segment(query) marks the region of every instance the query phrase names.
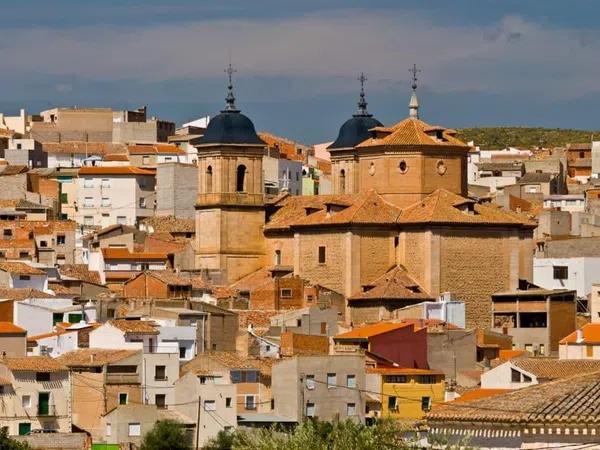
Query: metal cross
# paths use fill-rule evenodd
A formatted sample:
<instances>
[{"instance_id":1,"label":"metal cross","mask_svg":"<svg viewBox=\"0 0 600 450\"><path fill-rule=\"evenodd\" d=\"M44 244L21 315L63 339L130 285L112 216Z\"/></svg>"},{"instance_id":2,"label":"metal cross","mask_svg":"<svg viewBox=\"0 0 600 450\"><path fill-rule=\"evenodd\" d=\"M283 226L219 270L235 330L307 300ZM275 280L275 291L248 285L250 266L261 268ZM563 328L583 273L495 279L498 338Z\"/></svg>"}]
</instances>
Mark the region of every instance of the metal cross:
<instances>
[{"instance_id":1,"label":"metal cross","mask_svg":"<svg viewBox=\"0 0 600 450\"><path fill-rule=\"evenodd\" d=\"M361 92L364 92L364 83L369 79L364 75L365 74L361 72L360 77L357 79L360 81L361 85Z\"/></svg>"},{"instance_id":2,"label":"metal cross","mask_svg":"<svg viewBox=\"0 0 600 450\"><path fill-rule=\"evenodd\" d=\"M230 62L228 66L224 71L224 72L228 74L229 81L229 85L232 86L232 75L238 71L234 69L233 68Z\"/></svg>"},{"instance_id":3,"label":"metal cross","mask_svg":"<svg viewBox=\"0 0 600 450\"><path fill-rule=\"evenodd\" d=\"M422 71L422 70L417 68L416 64L413 64L413 67L408 71L412 73L412 83L413 81L412 88L413 90L417 88L417 80L418 82L417 73L423 72Z\"/></svg>"}]
</instances>

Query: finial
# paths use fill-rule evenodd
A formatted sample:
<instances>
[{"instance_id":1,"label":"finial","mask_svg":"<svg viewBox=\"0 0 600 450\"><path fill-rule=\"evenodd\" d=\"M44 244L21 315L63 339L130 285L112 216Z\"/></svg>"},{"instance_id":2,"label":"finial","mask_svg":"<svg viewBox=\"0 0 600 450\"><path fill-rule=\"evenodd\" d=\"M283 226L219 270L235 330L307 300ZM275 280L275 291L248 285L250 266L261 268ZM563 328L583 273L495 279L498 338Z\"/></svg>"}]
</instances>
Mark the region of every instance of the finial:
<instances>
[{"instance_id":1,"label":"finial","mask_svg":"<svg viewBox=\"0 0 600 450\"><path fill-rule=\"evenodd\" d=\"M371 117L372 115L368 113L367 106L367 102L365 96L364 85L368 78L361 72L359 79L361 86L360 93L358 105L358 110L356 114L353 115L356 117Z\"/></svg>"},{"instance_id":2,"label":"finial","mask_svg":"<svg viewBox=\"0 0 600 450\"><path fill-rule=\"evenodd\" d=\"M239 112L235 105L235 97L233 93L233 86L232 77L233 73L237 72L232 66L230 62L225 72L228 76L228 83L227 90L228 88L228 93L226 97L226 107L224 112Z\"/></svg>"},{"instance_id":3,"label":"finial","mask_svg":"<svg viewBox=\"0 0 600 450\"><path fill-rule=\"evenodd\" d=\"M418 111L419 107L418 99L416 93L418 77L417 79L417 73L421 72L421 70L417 68L416 64L413 64L413 67L408 71L412 73L412 93L411 98L409 104L409 116L418 119L419 117Z\"/></svg>"}]
</instances>

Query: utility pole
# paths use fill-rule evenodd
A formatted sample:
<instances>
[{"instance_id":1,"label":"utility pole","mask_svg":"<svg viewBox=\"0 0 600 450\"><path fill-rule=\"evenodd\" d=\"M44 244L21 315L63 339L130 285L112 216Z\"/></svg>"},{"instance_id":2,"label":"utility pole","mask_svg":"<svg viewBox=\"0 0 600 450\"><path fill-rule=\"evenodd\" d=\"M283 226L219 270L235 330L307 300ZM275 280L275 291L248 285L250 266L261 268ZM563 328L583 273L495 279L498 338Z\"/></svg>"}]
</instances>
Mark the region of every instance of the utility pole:
<instances>
[{"instance_id":1,"label":"utility pole","mask_svg":"<svg viewBox=\"0 0 600 450\"><path fill-rule=\"evenodd\" d=\"M197 415L196 432L196 440L195 449L199 449L199 441L200 427L201 407L202 406L201 401L201 396L198 396L198 411Z\"/></svg>"},{"instance_id":2,"label":"utility pole","mask_svg":"<svg viewBox=\"0 0 600 450\"><path fill-rule=\"evenodd\" d=\"M299 379L300 383L299 388L300 386L301 409L301 422L302 424L305 420L305 413L304 390L304 373L301 373Z\"/></svg>"}]
</instances>

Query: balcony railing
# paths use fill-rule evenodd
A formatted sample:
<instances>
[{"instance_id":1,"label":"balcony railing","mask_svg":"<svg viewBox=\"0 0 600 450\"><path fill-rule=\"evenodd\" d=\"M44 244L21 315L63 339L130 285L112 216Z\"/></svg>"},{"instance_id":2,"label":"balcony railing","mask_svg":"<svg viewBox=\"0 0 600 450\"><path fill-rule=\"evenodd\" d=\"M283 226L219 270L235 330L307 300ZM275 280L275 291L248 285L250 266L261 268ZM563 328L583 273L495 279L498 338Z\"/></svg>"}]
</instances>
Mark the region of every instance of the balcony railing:
<instances>
[{"instance_id":1,"label":"balcony railing","mask_svg":"<svg viewBox=\"0 0 600 450\"><path fill-rule=\"evenodd\" d=\"M140 375L136 373L137 374L129 373L107 373L106 376L106 384L140 384Z\"/></svg>"},{"instance_id":2,"label":"balcony railing","mask_svg":"<svg viewBox=\"0 0 600 450\"><path fill-rule=\"evenodd\" d=\"M53 417L57 415L56 412L56 406L52 404L47 404L49 405L38 405L37 411L37 415L43 417Z\"/></svg>"}]
</instances>

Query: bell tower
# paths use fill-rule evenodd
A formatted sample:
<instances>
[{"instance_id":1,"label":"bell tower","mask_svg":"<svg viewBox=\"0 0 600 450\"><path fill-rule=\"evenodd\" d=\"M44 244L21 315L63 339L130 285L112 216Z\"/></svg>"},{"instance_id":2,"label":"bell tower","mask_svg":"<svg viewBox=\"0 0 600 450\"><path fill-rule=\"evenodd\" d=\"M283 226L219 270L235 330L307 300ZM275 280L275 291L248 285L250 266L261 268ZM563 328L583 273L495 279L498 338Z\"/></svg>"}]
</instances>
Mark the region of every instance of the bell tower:
<instances>
[{"instance_id":1,"label":"bell tower","mask_svg":"<svg viewBox=\"0 0 600 450\"><path fill-rule=\"evenodd\" d=\"M233 70L230 64L226 70L229 80L225 109L210 121L204 135L197 146L198 152L198 195L196 205L196 267L218 273L222 283L230 283L262 267L264 258L264 248L263 227L265 223L263 176L262 162L264 153L265 144L258 136L252 121L236 108L232 80Z\"/></svg>"}]
</instances>

